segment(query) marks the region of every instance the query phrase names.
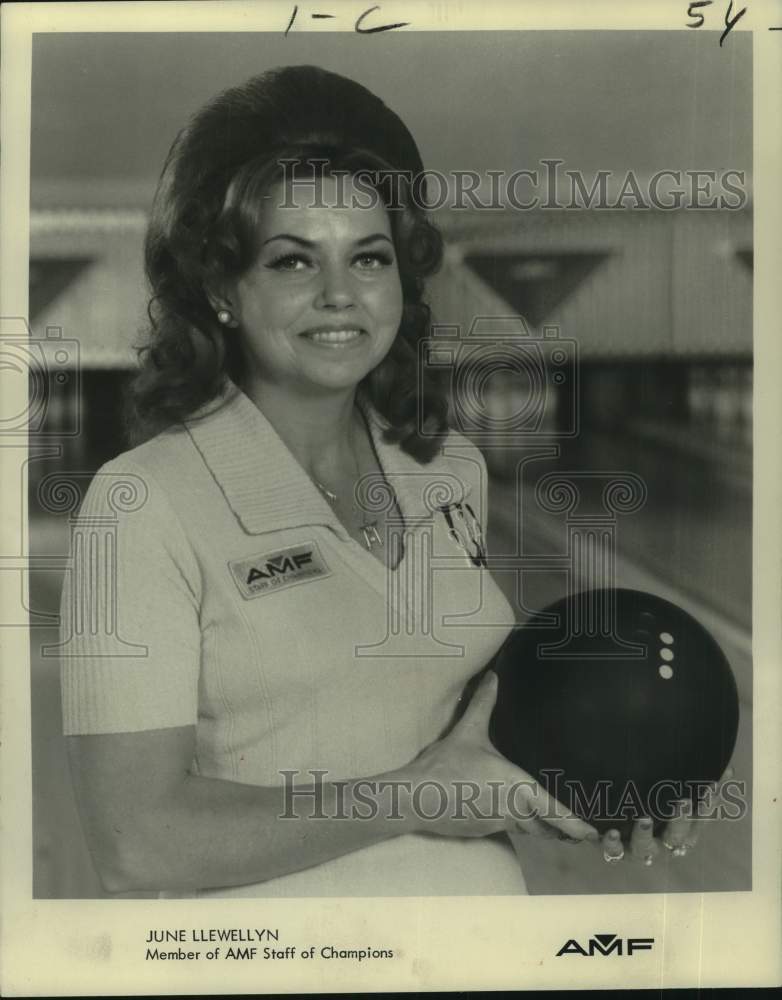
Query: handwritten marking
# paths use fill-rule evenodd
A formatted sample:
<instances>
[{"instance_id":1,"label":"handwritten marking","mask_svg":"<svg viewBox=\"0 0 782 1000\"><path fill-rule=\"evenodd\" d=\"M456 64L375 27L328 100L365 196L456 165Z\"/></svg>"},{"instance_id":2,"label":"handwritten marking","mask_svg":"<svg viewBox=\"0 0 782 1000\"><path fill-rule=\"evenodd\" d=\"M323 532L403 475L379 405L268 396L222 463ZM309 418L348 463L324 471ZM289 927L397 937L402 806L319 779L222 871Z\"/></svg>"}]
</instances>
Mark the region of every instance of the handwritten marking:
<instances>
[{"instance_id":1,"label":"handwritten marking","mask_svg":"<svg viewBox=\"0 0 782 1000\"><path fill-rule=\"evenodd\" d=\"M373 13L380 10L380 5L374 5L363 12L357 19L354 26L354 30L358 33L363 34L370 34L388 31L408 26L410 22L399 22L380 25L372 27L363 27L363 22ZM284 33L286 37L290 31L296 19L299 9L298 5L294 5L293 11ZM329 13L314 13L310 15L311 19L332 19L337 16Z\"/></svg>"},{"instance_id":2,"label":"handwritten marking","mask_svg":"<svg viewBox=\"0 0 782 1000\"><path fill-rule=\"evenodd\" d=\"M365 18L375 11L380 10L380 5L376 5L363 12L357 20L355 26L356 33L374 33L387 31L406 26L410 23L408 22L400 22L369 28L363 28L361 25Z\"/></svg>"},{"instance_id":3,"label":"handwritten marking","mask_svg":"<svg viewBox=\"0 0 782 1000\"><path fill-rule=\"evenodd\" d=\"M694 19L699 19L696 24L689 23L685 26L689 28L699 28L703 25L705 18L703 14L696 12L698 8L712 5L713 0L694 0L689 5L687 13L687 16Z\"/></svg>"},{"instance_id":4,"label":"handwritten marking","mask_svg":"<svg viewBox=\"0 0 782 1000\"><path fill-rule=\"evenodd\" d=\"M731 13L733 6L733 0L731 0L725 15L725 23L726 27L720 38L720 47L722 47L724 40L738 21L746 12L747 8L745 7L737 14L735 18L731 19Z\"/></svg>"},{"instance_id":5,"label":"handwritten marking","mask_svg":"<svg viewBox=\"0 0 782 1000\"><path fill-rule=\"evenodd\" d=\"M284 33L286 37L292 26L297 15L298 9L298 5L294 5L293 13L292 14L287 27Z\"/></svg>"},{"instance_id":6,"label":"handwritten marking","mask_svg":"<svg viewBox=\"0 0 782 1000\"><path fill-rule=\"evenodd\" d=\"M705 8L713 5L713 0L691 0L688 6L687 15L692 20L685 25L690 29L700 29L705 22L705 15L699 12L699 8ZM721 48L727 36L747 11L748 7L744 7L732 18L733 0L729 0L725 16L725 28L720 37L719 44Z\"/></svg>"}]
</instances>

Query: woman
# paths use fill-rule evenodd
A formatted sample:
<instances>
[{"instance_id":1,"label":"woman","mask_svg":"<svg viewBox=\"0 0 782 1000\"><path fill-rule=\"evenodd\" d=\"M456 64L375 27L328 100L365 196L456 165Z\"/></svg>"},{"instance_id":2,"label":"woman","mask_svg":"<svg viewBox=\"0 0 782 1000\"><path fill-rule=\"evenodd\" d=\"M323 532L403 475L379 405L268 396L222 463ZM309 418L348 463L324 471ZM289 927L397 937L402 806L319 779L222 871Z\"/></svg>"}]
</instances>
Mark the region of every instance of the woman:
<instances>
[{"instance_id":1,"label":"woman","mask_svg":"<svg viewBox=\"0 0 782 1000\"><path fill-rule=\"evenodd\" d=\"M79 512L82 525L109 524L116 533L116 589L91 586L94 558L77 552L63 593L63 621L70 634L62 673L65 728L85 834L106 890L228 896L495 894L527 891L508 831L597 839L596 831L551 801L488 743L487 726L494 699L493 673L485 677L463 716L455 721L461 691L498 649L513 624L513 612L485 569L481 536L485 466L477 449L447 427L447 404L418 371L417 346L428 325L422 280L440 263L441 242L397 172L422 173L419 151L401 120L364 87L334 74L306 65L269 72L225 93L197 114L171 148L155 198L146 246L153 333L133 389L134 419L143 442L100 469ZM116 491L124 482L137 492L137 510L117 510Z\"/></svg>"}]
</instances>

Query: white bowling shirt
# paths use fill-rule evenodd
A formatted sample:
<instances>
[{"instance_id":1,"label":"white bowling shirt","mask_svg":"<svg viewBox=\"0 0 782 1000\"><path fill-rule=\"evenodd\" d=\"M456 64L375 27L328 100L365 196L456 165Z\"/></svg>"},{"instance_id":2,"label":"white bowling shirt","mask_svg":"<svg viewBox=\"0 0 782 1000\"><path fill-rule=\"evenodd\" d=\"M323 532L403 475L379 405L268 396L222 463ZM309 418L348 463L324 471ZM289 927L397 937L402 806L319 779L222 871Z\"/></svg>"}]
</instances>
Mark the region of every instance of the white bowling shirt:
<instances>
[{"instance_id":1,"label":"white bowling shirt","mask_svg":"<svg viewBox=\"0 0 782 1000\"><path fill-rule=\"evenodd\" d=\"M479 450L460 435L451 433L439 458L424 466L382 439L383 420L365 403L364 410L384 476L394 490L405 522L405 554L392 571L351 537L267 420L247 396L229 382L220 405L103 465L91 484L73 531L71 571L66 574L62 610L62 683L65 734L107 733L195 725L197 741L192 773L252 784L280 786L282 771L298 770L307 784L310 770L328 771L326 780L372 775L404 765L444 732L464 685L496 652L513 624L513 610L474 553L467 504L485 528L486 468ZM406 834L306 870L250 886L200 891L197 895L242 896L465 895L527 892L517 859L506 837L450 838ZM441 506L450 505L451 534Z\"/></svg>"}]
</instances>

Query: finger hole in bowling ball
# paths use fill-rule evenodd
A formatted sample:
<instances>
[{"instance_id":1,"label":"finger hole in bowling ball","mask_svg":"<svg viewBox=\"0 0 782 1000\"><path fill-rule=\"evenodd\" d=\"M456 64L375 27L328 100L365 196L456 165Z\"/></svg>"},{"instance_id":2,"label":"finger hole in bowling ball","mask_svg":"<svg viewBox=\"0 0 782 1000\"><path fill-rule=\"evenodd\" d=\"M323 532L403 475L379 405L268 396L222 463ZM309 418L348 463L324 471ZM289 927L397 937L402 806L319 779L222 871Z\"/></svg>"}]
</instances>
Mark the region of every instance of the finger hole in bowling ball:
<instances>
[{"instance_id":1,"label":"finger hole in bowling ball","mask_svg":"<svg viewBox=\"0 0 782 1000\"><path fill-rule=\"evenodd\" d=\"M488 733L498 751L536 778L552 796L602 833L616 827L626 843L635 819L648 814L654 821L654 835L658 837L673 816L673 803L721 777L733 753L738 725L738 692L728 661L710 633L684 610L663 599L635 591L620 589L578 593L557 601L512 634L492 663L499 676L497 700ZM640 607L677 639L674 678L661 680L657 643L645 649L636 642Z\"/></svg>"}]
</instances>

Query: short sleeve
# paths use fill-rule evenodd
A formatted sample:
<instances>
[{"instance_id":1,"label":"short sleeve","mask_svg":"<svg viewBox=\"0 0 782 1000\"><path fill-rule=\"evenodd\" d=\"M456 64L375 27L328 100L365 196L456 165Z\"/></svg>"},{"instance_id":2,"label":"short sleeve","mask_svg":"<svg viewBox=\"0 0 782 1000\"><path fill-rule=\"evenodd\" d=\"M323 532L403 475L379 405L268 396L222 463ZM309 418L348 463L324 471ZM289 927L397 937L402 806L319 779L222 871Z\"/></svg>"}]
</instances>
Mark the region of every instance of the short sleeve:
<instances>
[{"instance_id":1,"label":"short sleeve","mask_svg":"<svg viewBox=\"0 0 782 1000\"><path fill-rule=\"evenodd\" d=\"M65 735L137 731L195 724L198 716L198 688L201 654L200 609L200 577L198 565L181 524L163 490L144 469L121 457L99 469L72 524L70 554L65 574L61 602L60 648L63 724Z\"/></svg>"}]
</instances>

